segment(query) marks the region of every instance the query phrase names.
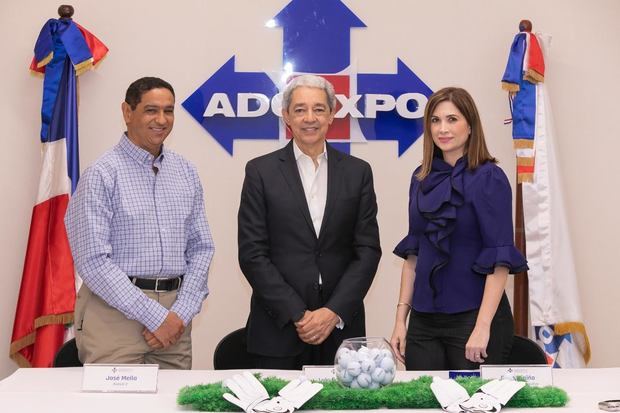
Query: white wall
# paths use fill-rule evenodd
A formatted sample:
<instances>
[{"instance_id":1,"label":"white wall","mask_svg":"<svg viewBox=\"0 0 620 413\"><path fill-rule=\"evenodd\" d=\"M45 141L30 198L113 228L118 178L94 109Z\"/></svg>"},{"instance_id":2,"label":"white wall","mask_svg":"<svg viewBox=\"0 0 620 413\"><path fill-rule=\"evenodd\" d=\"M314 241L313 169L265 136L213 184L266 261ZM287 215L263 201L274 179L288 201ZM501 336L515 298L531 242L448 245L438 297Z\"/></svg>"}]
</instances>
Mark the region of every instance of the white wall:
<instances>
[{"instance_id":1,"label":"white wall","mask_svg":"<svg viewBox=\"0 0 620 413\"><path fill-rule=\"evenodd\" d=\"M620 366L620 354L615 350L620 334L617 324L616 292L620 286L615 254L620 223L615 207L620 204L620 196L615 178L615 156L620 147L616 128L620 31L620 3L613 0L586 2L577 0L463 1L348 0L344 1L369 27L352 31L352 59L361 73L393 73L398 56L434 90L449 84L468 88L479 105L491 149L510 178L515 174L510 129L501 122L509 115L506 96L499 87L510 43L521 18L531 18L535 29L553 34L552 53L548 62L547 81L555 116L560 162L583 310L593 349L592 367ZM285 6L288 0L189 0L175 3L153 0L99 2L75 0L76 20L106 42L111 52L95 71L80 77L80 140L82 168L116 143L123 129L120 107L128 83L143 75L156 75L171 81L181 102L233 55L237 57L237 71L278 71L281 67L282 36L279 29L267 29L262 25ZM3 270L0 303L0 379L17 368L7 357L31 213L39 176L39 116L42 81L27 72L36 36L47 18L56 16L57 1L39 0L20 2L13 0L3 4L0 20L0 37L4 39L2 73L4 98L0 100L0 123L4 131L0 156L2 199L0 203L0 260ZM245 323L251 292L237 265L236 216L245 161L277 148L276 141L236 141L232 158L179 106L175 128L168 143L198 166L205 189L206 206L217 249L210 275L211 294L194 326L194 368L211 368L213 348L221 336ZM375 282L367 298L369 335L390 336L401 262L390 251L405 233L407 192L410 173L421 160L421 142L398 159L395 142L355 145L352 153L371 162L375 173L383 256Z\"/></svg>"}]
</instances>

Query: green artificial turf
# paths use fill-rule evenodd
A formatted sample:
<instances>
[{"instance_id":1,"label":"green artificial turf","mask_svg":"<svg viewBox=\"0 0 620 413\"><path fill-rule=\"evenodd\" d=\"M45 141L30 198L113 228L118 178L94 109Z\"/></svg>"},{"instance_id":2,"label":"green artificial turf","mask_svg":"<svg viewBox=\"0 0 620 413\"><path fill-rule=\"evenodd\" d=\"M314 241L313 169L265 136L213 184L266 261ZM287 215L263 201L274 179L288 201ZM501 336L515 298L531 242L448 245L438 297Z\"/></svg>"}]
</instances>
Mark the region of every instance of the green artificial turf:
<instances>
[{"instance_id":1,"label":"green artificial turf","mask_svg":"<svg viewBox=\"0 0 620 413\"><path fill-rule=\"evenodd\" d=\"M330 410L375 409L384 408L393 409L440 408L430 388L432 379L429 375L407 382L398 382L376 390L345 388L335 380L322 381L324 388L301 408L303 409L316 410ZM213 384L190 386L180 389L177 401L179 405L188 405L197 410L204 411L240 411L238 407L225 400L222 396L227 390L223 387L221 381ZM561 407L566 405L568 397L565 391L559 388L550 386L542 388L531 387L526 385L508 402L507 407ZM272 398L288 381L273 377L262 378L257 376ZM472 395L482 384L488 381L475 377L464 377L455 379Z\"/></svg>"}]
</instances>

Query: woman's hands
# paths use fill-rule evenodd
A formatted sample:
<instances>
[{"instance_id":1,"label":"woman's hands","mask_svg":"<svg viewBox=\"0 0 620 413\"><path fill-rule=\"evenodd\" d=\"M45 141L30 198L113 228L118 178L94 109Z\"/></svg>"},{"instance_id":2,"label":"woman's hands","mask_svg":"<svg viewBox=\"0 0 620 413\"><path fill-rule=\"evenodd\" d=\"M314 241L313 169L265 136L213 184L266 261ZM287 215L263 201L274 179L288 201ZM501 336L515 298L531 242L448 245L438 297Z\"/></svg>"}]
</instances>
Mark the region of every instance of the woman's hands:
<instances>
[{"instance_id":1,"label":"woman's hands","mask_svg":"<svg viewBox=\"0 0 620 413\"><path fill-rule=\"evenodd\" d=\"M398 360L404 364L405 360L406 337L407 329L405 323L396 321L393 332L390 340L390 344Z\"/></svg>"},{"instance_id":2,"label":"woman's hands","mask_svg":"<svg viewBox=\"0 0 620 413\"><path fill-rule=\"evenodd\" d=\"M418 258L414 255L410 255L403 262L399 295L399 301L396 306L396 313L394 329L390 340L390 344L398 360L404 364L405 362L406 336L407 332L407 318L411 309L411 300L413 296L413 288L415 277L415 269Z\"/></svg>"},{"instance_id":3,"label":"woman's hands","mask_svg":"<svg viewBox=\"0 0 620 413\"><path fill-rule=\"evenodd\" d=\"M468 340L465 347L465 357L466 359L476 363L483 363L487 355L486 351L490 335L490 326L481 326L477 323Z\"/></svg>"},{"instance_id":4,"label":"woman's hands","mask_svg":"<svg viewBox=\"0 0 620 413\"><path fill-rule=\"evenodd\" d=\"M478 314L475 326L465 346L465 358L476 363L483 363L485 358L488 356L486 351L489 340L491 323L497 310L498 306L503 294L508 275L508 268L501 266L496 266L494 273L486 276L485 284L482 301Z\"/></svg>"}]
</instances>

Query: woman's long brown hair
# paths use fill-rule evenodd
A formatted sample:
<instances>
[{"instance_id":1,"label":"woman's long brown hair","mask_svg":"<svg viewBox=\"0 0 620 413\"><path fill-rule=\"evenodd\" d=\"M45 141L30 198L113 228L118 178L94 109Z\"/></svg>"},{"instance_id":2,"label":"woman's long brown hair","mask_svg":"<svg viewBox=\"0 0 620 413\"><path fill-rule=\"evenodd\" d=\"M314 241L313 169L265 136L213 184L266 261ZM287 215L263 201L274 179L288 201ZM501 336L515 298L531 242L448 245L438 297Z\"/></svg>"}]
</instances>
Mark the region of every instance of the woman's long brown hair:
<instances>
[{"instance_id":1,"label":"woman's long brown hair","mask_svg":"<svg viewBox=\"0 0 620 413\"><path fill-rule=\"evenodd\" d=\"M474 101L470 94L465 89L454 87L446 87L432 94L427 103L424 116L423 157L421 170L416 174L416 178L421 181L430 173L433 159L436 153L441 154L441 150L434 143L431 134L431 118L436 108L441 102L448 101L452 102L464 117L471 129L471 132L464 149L464 155L467 155L469 169L475 169L480 165L488 161L497 162L495 158L491 156L486 145L484 134L479 114Z\"/></svg>"}]
</instances>

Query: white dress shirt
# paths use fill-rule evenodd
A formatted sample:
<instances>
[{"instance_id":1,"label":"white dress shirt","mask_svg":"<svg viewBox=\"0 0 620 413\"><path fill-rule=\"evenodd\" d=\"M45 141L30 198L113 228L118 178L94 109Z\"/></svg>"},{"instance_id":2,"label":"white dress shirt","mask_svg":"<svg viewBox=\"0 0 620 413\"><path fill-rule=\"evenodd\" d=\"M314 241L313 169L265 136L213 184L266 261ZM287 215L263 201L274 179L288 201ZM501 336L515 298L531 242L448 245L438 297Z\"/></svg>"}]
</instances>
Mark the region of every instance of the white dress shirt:
<instances>
[{"instance_id":1,"label":"white dress shirt","mask_svg":"<svg viewBox=\"0 0 620 413\"><path fill-rule=\"evenodd\" d=\"M301 151L295 141L293 141L293 150L304 191L310 215L317 237L319 236L325 209L327 196L328 172L328 168L326 146L324 142L323 152L317 156L316 160L318 165L316 167L312 158ZM342 330L344 323L339 315L339 322L335 327ZM318 283L323 284L320 273Z\"/></svg>"},{"instance_id":2,"label":"white dress shirt","mask_svg":"<svg viewBox=\"0 0 620 413\"><path fill-rule=\"evenodd\" d=\"M325 208L327 195L327 177L328 171L326 145L324 144L323 152L317 156L317 160L318 166L315 166L313 159L301 151L296 143L297 142L293 142L293 146L294 154L301 179L308 207L312 221L317 237L319 236Z\"/></svg>"}]
</instances>

